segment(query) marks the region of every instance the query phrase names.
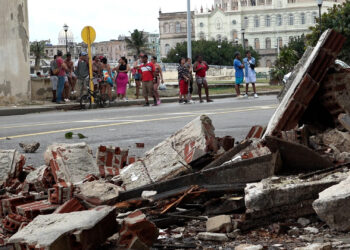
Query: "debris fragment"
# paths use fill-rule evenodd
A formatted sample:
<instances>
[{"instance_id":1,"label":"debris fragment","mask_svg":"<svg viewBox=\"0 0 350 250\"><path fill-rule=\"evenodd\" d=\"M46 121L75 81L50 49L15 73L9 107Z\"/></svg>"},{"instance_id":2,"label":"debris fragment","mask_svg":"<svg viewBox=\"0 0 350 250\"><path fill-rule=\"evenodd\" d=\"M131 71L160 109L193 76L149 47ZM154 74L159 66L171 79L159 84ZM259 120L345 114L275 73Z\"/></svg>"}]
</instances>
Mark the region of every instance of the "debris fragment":
<instances>
[{"instance_id":1,"label":"debris fragment","mask_svg":"<svg viewBox=\"0 0 350 250\"><path fill-rule=\"evenodd\" d=\"M19 145L25 152L26 153L35 153L38 148L40 147L40 143L39 142L36 142L28 144L24 143L19 143Z\"/></svg>"}]
</instances>

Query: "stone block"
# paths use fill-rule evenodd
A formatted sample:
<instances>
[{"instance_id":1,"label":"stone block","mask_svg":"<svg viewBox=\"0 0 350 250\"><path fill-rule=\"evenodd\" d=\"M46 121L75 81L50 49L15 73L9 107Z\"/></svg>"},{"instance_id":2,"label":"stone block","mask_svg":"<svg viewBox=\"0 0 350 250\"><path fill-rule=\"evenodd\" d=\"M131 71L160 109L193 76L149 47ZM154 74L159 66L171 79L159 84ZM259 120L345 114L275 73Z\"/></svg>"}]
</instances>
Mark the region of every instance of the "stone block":
<instances>
[{"instance_id":1,"label":"stone block","mask_svg":"<svg viewBox=\"0 0 350 250\"><path fill-rule=\"evenodd\" d=\"M278 207L292 204L296 204L302 201L307 200L317 199L318 193L337 183L338 183L347 178L348 174L339 172L330 175L318 180L303 180L296 177L273 177L265 179L258 183L247 184L245 191L245 206L251 211L261 211L276 207Z\"/></svg>"},{"instance_id":2,"label":"stone block","mask_svg":"<svg viewBox=\"0 0 350 250\"><path fill-rule=\"evenodd\" d=\"M17 150L0 150L0 185L7 184L8 181L9 183L9 179L17 178L22 171L26 160L24 156L20 154Z\"/></svg>"},{"instance_id":3,"label":"stone block","mask_svg":"<svg viewBox=\"0 0 350 250\"><path fill-rule=\"evenodd\" d=\"M228 215L221 215L213 217L212 217L207 220L206 224L206 228L207 232L223 232L228 233L232 230L232 226L231 217Z\"/></svg>"},{"instance_id":4,"label":"stone block","mask_svg":"<svg viewBox=\"0 0 350 250\"><path fill-rule=\"evenodd\" d=\"M63 249L67 250L80 249L98 249L99 245L103 243L106 239L117 231L116 213L115 208L105 206L101 206L90 210L68 213L45 215L39 215L25 227L12 236L8 242L14 244L17 248L22 249L20 246L44 249Z\"/></svg>"},{"instance_id":5,"label":"stone block","mask_svg":"<svg viewBox=\"0 0 350 250\"><path fill-rule=\"evenodd\" d=\"M128 150L125 150L118 147L108 146L99 146L96 156L97 163L100 173L101 177L113 176L117 176L120 172L122 168L123 168L127 165L128 157Z\"/></svg>"},{"instance_id":6,"label":"stone block","mask_svg":"<svg viewBox=\"0 0 350 250\"><path fill-rule=\"evenodd\" d=\"M350 133L348 132L342 132L336 129L332 129L320 135L324 144L328 146L332 146L339 150L341 152L350 152Z\"/></svg>"},{"instance_id":7,"label":"stone block","mask_svg":"<svg viewBox=\"0 0 350 250\"><path fill-rule=\"evenodd\" d=\"M135 241L140 240L144 244L150 248L157 239L159 235L159 231L155 224L147 220L145 215L141 211L137 211L129 215L123 220L122 227L120 231L120 237L118 242L118 246L122 246L128 248L135 244Z\"/></svg>"},{"instance_id":8,"label":"stone block","mask_svg":"<svg viewBox=\"0 0 350 250\"><path fill-rule=\"evenodd\" d=\"M152 183L170 179L184 173L189 172L191 168L188 164L204 155L208 152L217 152L217 144L212 123L209 117L203 115L195 119L173 135L162 142L146 153L144 158L122 169L120 175L125 189L128 190Z\"/></svg>"},{"instance_id":9,"label":"stone block","mask_svg":"<svg viewBox=\"0 0 350 250\"><path fill-rule=\"evenodd\" d=\"M294 250L332 250L333 248L332 249L332 244L330 243L314 243L307 246L303 247L294 248Z\"/></svg>"},{"instance_id":10,"label":"stone block","mask_svg":"<svg viewBox=\"0 0 350 250\"><path fill-rule=\"evenodd\" d=\"M75 144L54 144L48 147L44 155L45 161L47 165L51 167L51 171L55 179L56 183L61 182L69 182L74 183L81 182L87 176L91 174L99 176L99 170L96 163L93 158L92 152L89 146L85 143L77 143Z\"/></svg>"},{"instance_id":11,"label":"stone block","mask_svg":"<svg viewBox=\"0 0 350 250\"><path fill-rule=\"evenodd\" d=\"M225 235L227 234L219 233L201 232L197 234L197 236L199 240L208 241L214 241L223 242L228 241L228 237Z\"/></svg>"},{"instance_id":12,"label":"stone block","mask_svg":"<svg viewBox=\"0 0 350 250\"><path fill-rule=\"evenodd\" d=\"M338 120L345 129L347 129L348 132L350 132L350 116L347 114L341 113L340 115L339 113Z\"/></svg>"},{"instance_id":13,"label":"stone block","mask_svg":"<svg viewBox=\"0 0 350 250\"><path fill-rule=\"evenodd\" d=\"M260 250L264 249L262 245L256 245L246 244L242 244L240 245L235 247L234 249L237 250Z\"/></svg>"},{"instance_id":14,"label":"stone block","mask_svg":"<svg viewBox=\"0 0 350 250\"><path fill-rule=\"evenodd\" d=\"M105 205L114 205L117 201L119 195L120 187L110 183L105 182L101 180L96 180L98 181L86 182L77 186L76 185L76 190L74 196L79 199L83 201L83 203L90 207L94 206Z\"/></svg>"},{"instance_id":15,"label":"stone block","mask_svg":"<svg viewBox=\"0 0 350 250\"><path fill-rule=\"evenodd\" d=\"M317 214L321 219L327 223L327 225L333 229L341 231L350 231L350 215L349 211L350 203L350 176L347 179L343 181L336 185L330 187L319 193L319 198L313 202L313 207Z\"/></svg>"}]
</instances>

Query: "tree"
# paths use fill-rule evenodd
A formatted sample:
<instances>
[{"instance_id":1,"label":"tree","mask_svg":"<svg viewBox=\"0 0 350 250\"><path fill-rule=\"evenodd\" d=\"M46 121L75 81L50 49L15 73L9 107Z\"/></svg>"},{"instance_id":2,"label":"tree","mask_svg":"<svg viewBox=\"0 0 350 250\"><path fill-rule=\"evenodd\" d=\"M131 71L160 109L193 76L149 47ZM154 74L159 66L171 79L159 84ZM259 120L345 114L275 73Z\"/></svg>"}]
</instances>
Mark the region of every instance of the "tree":
<instances>
[{"instance_id":1,"label":"tree","mask_svg":"<svg viewBox=\"0 0 350 250\"><path fill-rule=\"evenodd\" d=\"M200 40L192 42L192 53L194 58L198 55L202 55L205 61L212 65L232 65L234 60L233 56L237 51L244 55L243 47L241 45L237 45L230 42L224 41L221 42L217 41L213 41ZM178 44L170 50L166 58L161 61L165 62L174 63L178 63L178 60L182 57L187 57L187 42L178 43ZM255 50L250 47L249 49L251 52L253 57L255 57L258 63L260 56Z\"/></svg>"},{"instance_id":2,"label":"tree","mask_svg":"<svg viewBox=\"0 0 350 250\"><path fill-rule=\"evenodd\" d=\"M30 52L34 55L35 59L35 65L34 69L37 70L41 69L40 68L40 60L45 57L44 49L45 47L46 41L35 41L30 44Z\"/></svg>"},{"instance_id":3,"label":"tree","mask_svg":"<svg viewBox=\"0 0 350 250\"><path fill-rule=\"evenodd\" d=\"M130 38L125 38L125 40L127 44L127 48L133 50L131 51L135 52L135 55L138 55L142 52L146 53L149 51L148 44L148 39L144 32L139 30L135 29L131 34Z\"/></svg>"},{"instance_id":4,"label":"tree","mask_svg":"<svg viewBox=\"0 0 350 250\"><path fill-rule=\"evenodd\" d=\"M333 8L330 8L327 13L324 13L321 18L321 25L319 19L316 19L317 22L315 26L309 28L311 31L311 33L307 35L307 43L312 46L315 46L319 38L321 33L327 29L331 28L340 33L347 38L350 38L350 1L348 0L340 5L334 5ZM347 39L340 54L339 53L338 58L350 64L350 39L348 39Z\"/></svg>"},{"instance_id":5,"label":"tree","mask_svg":"<svg viewBox=\"0 0 350 250\"><path fill-rule=\"evenodd\" d=\"M271 71L271 79L280 82L283 80L284 75L292 71L294 66L298 63L299 60L303 55L305 51L306 47L306 40L304 35L301 36L292 38L289 43L288 46L284 46L284 47L280 49L280 53L276 61L274 66Z\"/></svg>"}]
</instances>

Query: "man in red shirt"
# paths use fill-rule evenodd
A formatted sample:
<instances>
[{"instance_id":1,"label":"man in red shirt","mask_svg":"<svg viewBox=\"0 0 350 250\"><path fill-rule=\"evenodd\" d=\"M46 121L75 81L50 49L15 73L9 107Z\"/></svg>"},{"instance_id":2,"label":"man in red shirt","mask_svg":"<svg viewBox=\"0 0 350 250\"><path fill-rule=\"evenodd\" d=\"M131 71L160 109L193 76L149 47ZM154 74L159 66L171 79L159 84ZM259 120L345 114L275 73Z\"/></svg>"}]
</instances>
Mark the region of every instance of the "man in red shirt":
<instances>
[{"instance_id":1,"label":"man in red shirt","mask_svg":"<svg viewBox=\"0 0 350 250\"><path fill-rule=\"evenodd\" d=\"M56 60L57 66L59 70L58 77L57 96L56 100L57 104L63 103L62 102L62 95L65 83L65 81L66 71L69 69L62 58L62 51L58 51Z\"/></svg>"},{"instance_id":2,"label":"man in red shirt","mask_svg":"<svg viewBox=\"0 0 350 250\"><path fill-rule=\"evenodd\" d=\"M201 94L202 87L206 88L205 89L206 98L207 102L212 102L211 98L210 100L209 97L209 91L207 82L206 77L206 72L209 68L207 62L203 61L203 60L202 56L197 56L195 64L193 66L193 70L196 74L196 80L198 87L198 93L201 104L203 102Z\"/></svg>"},{"instance_id":3,"label":"man in red shirt","mask_svg":"<svg viewBox=\"0 0 350 250\"><path fill-rule=\"evenodd\" d=\"M143 55L142 59L142 63L140 66L142 82L142 92L145 99L145 105L143 106L149 106L149 97L153 97L153 82L155 78L155 66L153 63L149 62L148 61L148 57L147 55Z\"/></svg>"}]
</instances>

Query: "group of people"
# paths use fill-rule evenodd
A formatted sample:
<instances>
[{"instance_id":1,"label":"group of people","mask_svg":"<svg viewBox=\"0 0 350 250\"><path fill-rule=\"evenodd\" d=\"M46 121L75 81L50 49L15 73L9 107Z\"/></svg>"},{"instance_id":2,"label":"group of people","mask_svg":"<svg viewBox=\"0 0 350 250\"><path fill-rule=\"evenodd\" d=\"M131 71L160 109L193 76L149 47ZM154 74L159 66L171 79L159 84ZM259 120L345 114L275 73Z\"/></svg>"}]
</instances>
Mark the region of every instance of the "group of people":
<instances>
[{"instance_id":1,"label":"group of people","mask_svg":"<svg viewBox=\"0 0 350 250\"><path fill-rule=\"evenodd\" d=\"M240 89L240 85L243 84L244 78L245 78L246 87L245 89L245 93L243 97L248 98L248 92L249 84L252 84L253 89L255 98L258 98L258 95L256 91L256 85L255 87L256 79L256 73L255 71L256 61L254 57L253 58L250 51L246 51L246 56L243 60L243 63L242 61L240 52L236 52L234 57L235 57L234 61L235 75L236 82L235 83L235 88L237 95L238 98L242 97L241 94Z\"/></svg>"},{"instance_id":2,"label":"group of people","mask_svg":"<svg viewBox=\"0 0 350 250\"><path fill-rule=\"evenodd\" d=\"M94 89L98 89L103 94L107 93L112 102L112 90L114 86L116 87L117 101L127 101L127 88L129 81L128 73L130 72L135 82L136 88L135 96L138 100L140 93L140 88L142 83L142 94L145 100L145 106L150 106L150 98L153 99L153 107L161 104L160 96L158 91L160 84L164 82L161 66L157 63L157 59L154 55L150 60L146 54L141 53L138 58L135 58L132 68L129 66L128 61L124 56L120 58L117 66L113 68L109 65L106 57L100 56L94 56L92 63L93 79ZM75 88L77 84L80 89L80 95L83 95L85 89L89 87L89 62L87 53L83 52L79 55L79 60L74 64L71 58L71 55L67 52L66 59L62 59L63 53L59 51L50 64L50 76L52 84L53 93L53 102L61 103L69 101L69 96L76 93ZM203 103L202 92L203 87L207 102L213 102L209 97L209 91L206 76L209 66L202 56L197 56L193 65L191 58L180 58L178 69L179 97L179 103L194 103L192 97L194 80L198 88L199 102ZM245 78L246 87L244 97L248 97L248 88L250 83L252 84L255 98L258 97L255 86L256 78L255 68L256 62L254 57L252 57L250 51L246 51L246 56L242 61L240 53L236 51L234 60L235 76L236 80L235 85L235 89L237 93L237 97L241 97L240 86L243 82ZM193 71L195 74L195 80L193 77Z\"/></svg>"}]
</instances>

